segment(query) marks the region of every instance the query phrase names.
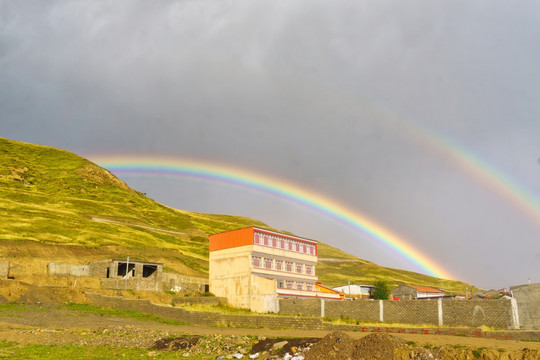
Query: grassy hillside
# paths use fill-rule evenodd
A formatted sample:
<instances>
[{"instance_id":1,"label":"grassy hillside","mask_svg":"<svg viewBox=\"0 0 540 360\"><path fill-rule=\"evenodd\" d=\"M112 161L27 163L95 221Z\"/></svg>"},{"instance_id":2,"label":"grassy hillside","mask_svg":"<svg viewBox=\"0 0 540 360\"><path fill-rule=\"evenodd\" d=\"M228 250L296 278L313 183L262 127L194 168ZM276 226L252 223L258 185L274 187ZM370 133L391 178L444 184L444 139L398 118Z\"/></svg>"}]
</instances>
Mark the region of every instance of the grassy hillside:
<instances>
[{"instance_id":1,"label":"grassy hillside","mask_svg":"<svg viewBox=\"0 0 540 360\"><path fill-rule=\"evenodd\" d=\"M256 220L239 216L205 214L173 209L162 205L134 190L106 170L85 159L66 151L44 146L23 143L0 138L0 258L25 258L37 262L38 267L50 261L64 261L82 263L98 259L130 256L142 260L163 262L166 270L194 276L206 276L208 269L208 234L250 226L276 230ZM347 282L369 283L378 277L383 277L395 283L403 282L412 284L437 286L456 292L462 292L467 285L461 282L437 279L412 272L382 267L355 257L325 244L319 243L320 260L317 270L320 280L329 285L341 285Z\"/></svg>"}]
</instances>

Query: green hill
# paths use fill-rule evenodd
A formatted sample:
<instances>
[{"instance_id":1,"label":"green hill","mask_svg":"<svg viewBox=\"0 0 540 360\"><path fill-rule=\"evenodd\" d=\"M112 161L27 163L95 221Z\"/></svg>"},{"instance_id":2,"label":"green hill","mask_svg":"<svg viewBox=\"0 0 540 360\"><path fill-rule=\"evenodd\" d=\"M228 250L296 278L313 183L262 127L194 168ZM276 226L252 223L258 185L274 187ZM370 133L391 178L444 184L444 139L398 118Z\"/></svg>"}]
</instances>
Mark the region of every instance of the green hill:
<instances>
[{"instance_id":1,"label":"green hill","mask_svg":"<svg viewBox=\"0 0 540 360\"><path fill-rule=\"evenodd\" d=\"M158 203L131 188L106 170L81 157L63 150L0 138L0 259L24 259L30 268L33 262L38 266L51 261L63 261L82 264L93 260L128 256L142 260L163 262L165 270L193 276L206 276L208 271L208 235L232 229L254 226L280 231L259 221L239 216L205 214L173 209ZM396 284L401 283L439 287L451 292L463 292L467 284L461 282L435 278L408 271L382 267L368 261L360 259L323 243L319 243L319 262L317 269L319 280L328 285L342 285L348 282L369 284L378 277L383 277Z\"/></svg>"}]
</instances>

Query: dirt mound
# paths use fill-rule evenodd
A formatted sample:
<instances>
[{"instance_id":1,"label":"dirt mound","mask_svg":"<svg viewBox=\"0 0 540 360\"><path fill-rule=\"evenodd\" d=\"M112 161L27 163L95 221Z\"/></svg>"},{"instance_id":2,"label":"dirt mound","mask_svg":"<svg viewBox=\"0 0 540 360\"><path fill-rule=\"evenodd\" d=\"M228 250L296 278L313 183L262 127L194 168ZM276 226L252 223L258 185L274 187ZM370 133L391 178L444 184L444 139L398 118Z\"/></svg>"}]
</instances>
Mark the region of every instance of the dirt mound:
<instances>
[{"instance_id":1,"label":"dirt mound","mask_svg":"<svg viewBox=\"0 0 540 360\"><path fill-rule=\"evenodd\" d=\"M353 353L355 349L355 340L345 333L343 332L332 332L313 345L309 351L305 353L305 360L340 360L352 358Z\"/></svg>"},{"instance_id":2,"label":"dirt mound","mask_svg":"<svg viewBox=\"0 0 540 360\"><path fill-rule=\"evenodd\" d=\"M396 349L404 345L405 342L401 339L391 335L374 333L355 341L354 344L353 359L364 359L379 360L394 359L394 354Z\"/></svg>"},{"instance_id":3,"label":"dirt mound","mask_svg":"<svg viewBox=\"0 0 540 360\"><path fill-rule=\"evenodd\" d=\"M488 360L507 359L520 359L527 360L540 359L540 351L526 348L519 350L508 351L500 349L488 349L484 348L470 349L450 346L430 347L417 346L392 335L387 334L373 333L359 339L354 339L342 332L332 332L312 346L310 350L304 353L305 360L398 360L431 360L435 359L444 360L467 360L479 358Z\"/></svg>"},{"instance_id":4,"label":"dirt mound","mask_svg":"<svg viewBox=\"0 0 540 360\"><path fill-rule=\"evenodd\" d=\"M0 303L17 302L32 304L47 304L45 305L61 304L66 302L83 303L87 303L88 301L84 293L81 289L75 288L44 286L38 286L17 281L11 280L0 280Z\"/></svg>"},{"instance_id":5,"label":"dirt mound","mask_svg":"<svg viewBox=\"0 0 540 360\"><path fill-rule=\"evenodd\" d=\"M343 332L333 332L328 335L315 344L311 348L305 355L305 360L340 360L344 359L371 360L387 360L394 359L394 352L406 343L401 339L388 334L377 334L379 333L370 334L360 339L354 339Z\"/></svg>"}]
</instances>

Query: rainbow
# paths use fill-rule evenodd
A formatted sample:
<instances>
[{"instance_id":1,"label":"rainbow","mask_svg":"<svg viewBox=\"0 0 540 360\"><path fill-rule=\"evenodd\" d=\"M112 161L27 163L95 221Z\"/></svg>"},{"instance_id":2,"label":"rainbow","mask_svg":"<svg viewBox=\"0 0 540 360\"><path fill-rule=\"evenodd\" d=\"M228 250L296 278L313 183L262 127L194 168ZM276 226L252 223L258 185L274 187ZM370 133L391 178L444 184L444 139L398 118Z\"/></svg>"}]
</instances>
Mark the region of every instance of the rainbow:
<instances>
[{"instance_id":1,"label":"rainbow","mask_svg":"<svg viewBox=\"0 0 540 360\"><path fill-rule=\"evenodd\" d=\"M150 157L130 155L117 157L111 156L88 156L92 161L116 174L140 174L176 176L201 179L228 184L261 192L282 198L322 214L345 224L394 250L431 276L448 279L455 279L452 275L428 257L412 246L406 241L366 216L353 211L336 201L282 180L231 166L203 161L154 156Z\"/></svg>"},{"instance_id":2,"label":"rainbow","mask_svg":"<svg viewBox=\"0 0 540 360\"><path fill-rule=\"evenodd\" d=\"M525 189L508 176L497 169L468 150L461 144L450 138L424 129L416 128L422 138L424 143L432 150L436 149L445 157L449 159L466 174L475 179L483 186L490 189L494 193L525 215L536 225L540 225L540 203L536 200L536 196Z\"/></svg>"}]
</instances>

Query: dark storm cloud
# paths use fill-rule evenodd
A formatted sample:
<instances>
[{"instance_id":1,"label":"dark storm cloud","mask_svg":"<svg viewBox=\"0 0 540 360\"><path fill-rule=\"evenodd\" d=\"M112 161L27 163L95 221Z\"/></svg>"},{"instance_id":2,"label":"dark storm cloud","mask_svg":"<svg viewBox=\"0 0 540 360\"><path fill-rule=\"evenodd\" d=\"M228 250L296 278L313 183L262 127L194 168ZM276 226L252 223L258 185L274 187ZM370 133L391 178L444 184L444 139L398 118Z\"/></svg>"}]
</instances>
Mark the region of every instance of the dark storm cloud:
<instances>
[{"instance_id":1,"label":"dark storm cloud","mask_svg":"<svg viewBox=\"0 0 540 360\"><path fill-rule=\"evenodd\" d=\"M319 1L52 1L48 2L0 1L0 104L1 136L64 148L81 154L104 153L144 153L201 158L241 166L285 179L332 197L388 226L465 280L487 283L494 272L504 282L517 282L538 265L538 260L512 261L512 274L499 274L493 260L538 253L537 224L497 192L469 174L413 130L425 128L436 143L438 134L449 137L505 174L510 174L517 184L535 194L540 190L540 174L537 165L540 97L539 5L531 2L468 1L345 1L334 3ZM286 204L235 193L237 201L228 198L230 190L205 186L185 192L175 183L159 180L155 187L140 180L139 185L151 187L159 199L179 208L237 213L263 219L273 225L350 249L357 255L388 266L411 266L397 256L336 224L316 221ZM478 273L481 268L488 268L492 274Z\"/></svg>"}]
</instances>

